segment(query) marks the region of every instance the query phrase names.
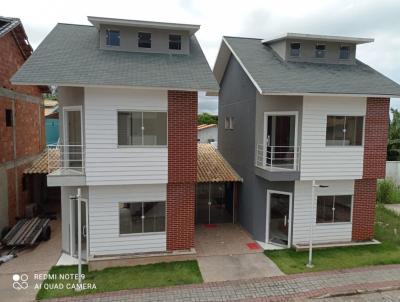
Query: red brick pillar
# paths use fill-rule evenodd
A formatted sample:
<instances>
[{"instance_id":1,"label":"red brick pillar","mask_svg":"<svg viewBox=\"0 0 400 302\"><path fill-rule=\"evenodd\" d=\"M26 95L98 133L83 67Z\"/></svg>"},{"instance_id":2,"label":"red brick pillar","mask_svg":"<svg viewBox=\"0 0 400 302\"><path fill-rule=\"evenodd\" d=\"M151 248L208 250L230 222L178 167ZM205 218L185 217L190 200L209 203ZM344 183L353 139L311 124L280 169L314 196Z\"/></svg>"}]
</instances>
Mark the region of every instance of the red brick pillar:
<instances>
[{"instance_id":1,"label":"red brick pillar","mask_svg":"<svg viewBox=\"0 0 400 302\"><path fill-rule=\"evenodd\" d=\"M194 246L194 237L195 195L197 179L197 92L183 91L168 91L168 173L167 196L167 251L190 249Z\"/></svg>"},{"instance_id":2,"label":"red brick pillar","mask_svg":"<svg viewBox=\"0 0 400 302\"><path fill-rule=\"evenodd\" d=\"M364 141L363 179L355 181L353 211L353 216L352 239L355 241L361 241L373 239L374 234L374 224L376 196L376 184L378 179L385 177L386 159L389 120L389 111L390 99L386 98L367 98L367 104L365 122Z\"/></svg>"}]
</instances>

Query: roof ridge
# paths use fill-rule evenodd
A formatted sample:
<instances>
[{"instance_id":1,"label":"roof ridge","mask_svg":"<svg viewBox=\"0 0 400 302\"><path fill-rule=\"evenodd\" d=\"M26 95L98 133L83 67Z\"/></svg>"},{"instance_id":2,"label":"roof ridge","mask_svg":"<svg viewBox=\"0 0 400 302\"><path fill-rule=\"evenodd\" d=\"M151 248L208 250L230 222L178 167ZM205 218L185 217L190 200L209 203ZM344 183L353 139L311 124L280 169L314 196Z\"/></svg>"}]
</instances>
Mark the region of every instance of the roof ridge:
<instances>
[{"instance_id":1,"label":"roof ridge","mask_svg":"<svg viewBox=\"0 0 400 302\"><path fill-rule=\"evenodd\" d=\"M93 25L79 24L69 23L61 22L56 23L60 25L64 25L79 26L87 27L91 27L95 28L94 27Z\"/></svg>"},{"instance_id":2,"label":"roof ridge","mask_svg":"<svg viewBox=\"0 0 400 302\"><path fill-rule=\"evenodd\" d=\"M223 36L223 38L229 38L244 39L258 40L262 40L262 38L257 38L247 37L231 36Z\"/></svg>"}]
</instances>

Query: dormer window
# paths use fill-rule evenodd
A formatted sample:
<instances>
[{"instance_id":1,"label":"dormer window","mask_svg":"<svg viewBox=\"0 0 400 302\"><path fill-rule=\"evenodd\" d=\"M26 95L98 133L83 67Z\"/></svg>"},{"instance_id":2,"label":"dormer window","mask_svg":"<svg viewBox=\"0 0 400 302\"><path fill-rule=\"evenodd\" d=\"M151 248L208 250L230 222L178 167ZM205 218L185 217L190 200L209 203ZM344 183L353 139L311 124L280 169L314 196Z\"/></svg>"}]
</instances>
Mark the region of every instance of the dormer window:
<instances>
[{"instance_id":1,"label":"dormer window","mask_svg":"<svg viewBox=\"0 0 400 302\"><path fill-rule=\"evenodd\" d=\"M141 48L151 48L151 33L138 32L138 47Z\"/></svg>"},{"instance_id":2,"label":"dormer window","mask_svg":"<svg viewBox=\"0 0 400 302\"><path fill-rule=\"evenodd\" d=\"M340 46L339 54L339 58L341 59L345 59L345 60L350 58L350 47L348 46Z\"/></svg>"},{"instance_id":3,"label":"dormer window","mask_svg":"<svg viewBox=\"0 0 400 302\"><path fill-rule=\"evenodd\" d=\"M176 50L181 50L181 35L175 35L171 34L170 36L169 34L169 49Z\"/></svg>"},{"instance_id":4,"label":"dormer window","mask_svg":"<svg viewBox=\"0 0 400 302\"><path fill-rule=\"evenodd\" d=\"M317 44L315 48L315 57L318 58L324 58L326 53L326 45L321 44Z\"/></svg>"},{"instance_id":5,"label":"dormer window","mask_svg":"<svg viewBox=\"0 0 400 302\"><path fill-rule=\"evenodd\" d=\"M294 57L298 57L300 56L300 52L301 44L299 43L291 43L290 46L290 56Z\"/></svg>"},{"instance_id":6,"label":"dormer window","mask_svg":"<svg viewBox=\"0 0 400 302\"><path fill-rule=\"evenodd\" d=\"M109 46L120 46L120 31L116 30L106 30L106 45Z\"/></svg>"}]
</instances>

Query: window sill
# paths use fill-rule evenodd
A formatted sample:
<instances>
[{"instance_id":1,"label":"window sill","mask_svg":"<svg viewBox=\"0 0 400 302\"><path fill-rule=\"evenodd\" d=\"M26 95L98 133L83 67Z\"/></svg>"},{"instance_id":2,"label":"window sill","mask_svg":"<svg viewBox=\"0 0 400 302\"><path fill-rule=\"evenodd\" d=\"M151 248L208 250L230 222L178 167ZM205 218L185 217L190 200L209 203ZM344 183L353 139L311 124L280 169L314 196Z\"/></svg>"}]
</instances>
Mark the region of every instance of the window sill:
<instances>
[{"instance_id":1,"label":"window sill","mask_svg":"<svg viewBox=\"0 0 400 302\"><path fill-rule=\"evenodd\" d=\"M350 222L330 222L316 223L316 226L324 226L328 225L332 226L347 225L352 225L352 224L351 220Z\"/></svg>"},{"instance_id":2,"label":"window sill","mask_svg":"<svg viewBox=\"0 0 400 302\"><path fill-rule=\"evenodd\" d=\"M166 145L117 145L117 148L125 149L142 148L159 148L166 149L169 147Z\"/></svg>"},{"instance_id":3,"label":"window sill","mask_svg":"<svg viewBox=\"0 0 400 302\"><path fill-rule=\"evenodd\" d=\"M149 232L137 233L123 234L119 234L119 237L126 238L132 237L132 238L136 237L149 236L162 235L166 235L166 231L162 231L164 232Z\"/></svg>"}]
</instances>

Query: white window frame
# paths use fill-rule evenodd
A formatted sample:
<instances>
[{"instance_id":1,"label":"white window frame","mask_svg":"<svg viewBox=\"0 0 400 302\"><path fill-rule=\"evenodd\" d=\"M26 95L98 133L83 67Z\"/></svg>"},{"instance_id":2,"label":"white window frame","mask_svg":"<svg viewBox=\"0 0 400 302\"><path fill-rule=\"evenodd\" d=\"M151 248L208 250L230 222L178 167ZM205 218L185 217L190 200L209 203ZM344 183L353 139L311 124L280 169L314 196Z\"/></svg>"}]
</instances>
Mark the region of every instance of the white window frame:
<instances>
[{"instance_id":1,"label":"white window frame","mask_svg":"<svg viewBox=\"0 0 400 302\"><path fill-rule=\"evenodd\" d=\"M144 201L119 201L115 204L117 204L118 218L118 233L119 237L134 237L138 236L155 235L162 235L166 234L167 228L167 204L166 200L146 200ZM143 210L143 204L147 203L151 203L149 202L163 202L164 204L165 212L164 221L165 219L164 231L156 232L149 232L131 233L121 234L120 231L120 212L119 214L120 208L120 204L123 203L138 203L142 204L142 212Z\"/></svg>"},{"instance_id":2,"label":"white window frame","mask_svg":"<svg viewBox=\"0 0 400 302\"><path fill-rule=\"evenodd\" d=\"M116 122L117 126L116 129L117 147L120 148L166 148L168 145L168 112L165 110L150 110L130 109L120 109L116 111ZM130 145L120 145L118 141L118 134L119 136L118 127L118 113L121 113L119 112L131 113L133 112L142 113L142 144L140 145L128 144ZM144 131L143 126L143 113L166 113L167 117L166 131L166 144L164 145L145 145L143 144L144 140L143 131Z\"/></svg>"},{"instance_id":3,"label":"white window frame","mask_svg":"<svg viewBox=\"0 0 400 302\"><path fill-rule=\"evenodd\" d=\"M347 61L351 59L350 57L351 53L351 49L350 45L339 45L339 48L338 59L342 61ZM349 54L348 58L341 58L340 56L341 52L341 48L343 47L348 47L349 51L348 56Z\"/></svg>"},{"instance_id":4,"label":"white window frame","mask_svg":"<svg viewBox=\"0 0 400 302\"><path fill-rule=\"evenodd\" d=\"M326 59L327 55L327 45L323 43L317 43L316 45L315 43L314 53L314 57L317 59ZM317 54L317 50L318 52L317 47L320 46L325 46L325 49L321 52L323 52L323 57L318 57Z\"/></svg>"},{"instance_id":5,"label":"white window frame","mask_svg":"<svg viewBox=\"0 0 400 302\"><path fill-rule=\"evenodd\" d=\"M366 116L362 114L354 114L348 115L350 114L333 113L329 113L326 115L325 128L325 147L328 148L359 148L364 147L365 131ZM334 117L346 117L344 118L351 117L363 117L363 123L362 136L361 145L344 145L345 139L345 134L343 137L343 144L341 145L327 145L327 141L326 136L327 130L328 118L329 116Z\"/></svg>"},{"instance_id":6,"label":"white window frame","mask_svg":"<svg viewBox=\"0 0 400 302\"><path fill-rule=\"evenodd\" d=\"M105 45L108 47L120 47L121 45L121 31L119 29L115 29L107 28L105 31L105 39L106 37ZM113 31L118 32L119 38L119 45L116 45L108 44L108 39L109 31Z\"/></svg>"},{"instance_id":7,"label":"white window frame","mask_svg":"<svg viewBox=\"0 0 400 302\"><path fill-rule=\"evenodd\" d=\"M234 117L230 116L226 116L224 121L225 125L225 130L234 130Z\"/></svg>"},{"instance_id":8,"label":"white window frame","mask_svg":"<svg viewBox=\"0 0 400 302\"><path fill-rule=\"evenodd\" d=\"M290 42L289 45L289 56L292 58L297 58L301 57L302 49L302 44L301 42L297 42L293 41L294 42ZM299 51L299 55L297 56L292 55L292 44L299 44L300 46Z\"/></svg>"},{"instance_id":9,"label":"white window frame","mask_svg":"<svg viewBox=\"0 0 400 302\"><path fill-rule=\"evenodd\" d=\"M315 224L318 225L341 225L346 224L344 225L352 224L353 218L353 210L354 198L354 194L349 194L343 193L345 194L320 194L316 195L315 206ZM318 210L318 197L320 196L325 196L334 197L333 208L331 209L335 208L335 197L338 196L351 196L350 218L350 221L344 222L335 222L335 211L333 211L333 221L331 222L317 222Z\"/></svg>"},{"instance_id":10,"label":"white window frame","mask_svg":"<svg viewBox=\"0 0 400 302\"><path fill-rule=\"evenodd\" d=\"M292 225L293 203L293 194L292 192L288 192L275 190L271 190L267 189L266 213L266 234L265 238L267 244L269 243L271 244L278 245L280 244L274 243L270 243L269 233L270 229L270 214L271 200L270 202L271 197L270 196L275 193L277 194L288 195L289 197L289 207L288 228L288 242L287 247L290 248L292 244Z\"/></svg>"}]
</instances>

